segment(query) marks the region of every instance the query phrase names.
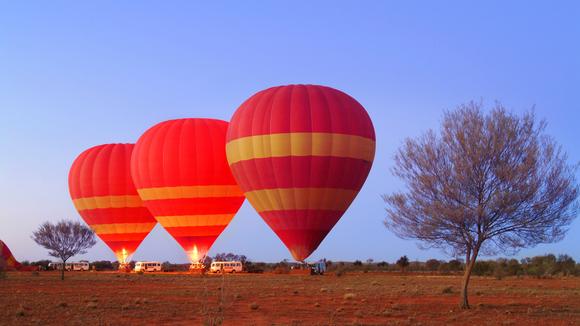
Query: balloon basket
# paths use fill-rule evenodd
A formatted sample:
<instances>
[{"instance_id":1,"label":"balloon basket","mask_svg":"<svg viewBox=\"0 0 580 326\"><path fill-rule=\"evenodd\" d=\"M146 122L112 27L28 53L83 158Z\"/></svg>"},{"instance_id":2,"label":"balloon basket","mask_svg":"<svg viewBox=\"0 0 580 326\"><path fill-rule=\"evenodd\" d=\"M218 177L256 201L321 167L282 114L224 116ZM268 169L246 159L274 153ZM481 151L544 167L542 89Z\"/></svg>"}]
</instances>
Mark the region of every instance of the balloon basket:
<instances>
[{"instance_id":1,"label":"balloon basket","mask_svg":"<svg viewBox=\"0 0 580 326\"><path fill-rule=\"evenodd\" d=\"M205 274L205 267L203 264L199 263L192 263L189 267L189 272L192 274L196 274L201 275Z\"/></svg>"},{"instance_id":2,"label":"balloon basket","mask_svg":"<svg viewBox=\"0 0 580 326\"><path fill-rule=\"evenodd\" d=\"M126 263L122 264L120 264L119 267L118 272L121 273L129 273L131 272L131 268L130 264Z\"/></svg>"},{"instance_id":3,"label":"balloon basket","mask_svg":"<svg viewBox=\"0 0 580 326\"><path fill-rule=\"evenodd\" d=\"M321 274L316 272L314 268L310 264L303 262L299 262L290 267L290 274L295 275L314 275Z\"/></svg>"}]
</instances>

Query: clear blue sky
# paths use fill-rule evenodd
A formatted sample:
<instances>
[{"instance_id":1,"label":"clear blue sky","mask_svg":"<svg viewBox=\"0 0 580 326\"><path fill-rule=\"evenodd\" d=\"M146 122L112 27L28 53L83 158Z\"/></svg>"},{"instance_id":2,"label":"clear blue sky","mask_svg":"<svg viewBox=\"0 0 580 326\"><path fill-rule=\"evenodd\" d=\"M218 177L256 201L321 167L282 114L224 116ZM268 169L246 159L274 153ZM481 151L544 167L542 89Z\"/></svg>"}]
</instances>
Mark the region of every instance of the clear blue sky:
<instances>
[{"instance_id":1,"label":"clear blue sky","mask_svg":"<svg viewBox=\"0 0 580 326\"><path fill-rule=\"evenodd\" d=\"M439 250L421 251L413 241L400 240L383 227L384 207L380 194L398 189L402 185L390 175L393 154L404 138L438 127L443 110L473 99L491 104L497 99L518 113L535 105L538 116L549 121L548 131L567 149L571 161L580 162L580 6L575 2L488 1L477 6L448 1L425 2L355 1L300 2L234 1L202 6L188 1L160 1L38 2L4 1L0 6L0 238L8 243L17 258L33 260L47 257L45 250L35 245L29 235L42 221L66 218L80 219L69 198L66 175L73 160L84 149L101 143L133 142L150 126L162 120L183 117L212 117L228 120L239 104L255 92L274 85L294 83L324 84L346 91L364 105L373 120L377 134L377 156L363 191L311 258L325 257L334 260L374 259L392 261L406 253L411 259L446 258ZM209 253L228 251L243 253L255 260L278 261L291 256L247 201ZM157 226L137 251L134 259L188 261L183 251L161 227ZM567 253L580 261L580 218L562 242L520 251L518 257L547 253ZM114 260L114 255L100 242L85 258Z\"/></svg>"}]
</instances>

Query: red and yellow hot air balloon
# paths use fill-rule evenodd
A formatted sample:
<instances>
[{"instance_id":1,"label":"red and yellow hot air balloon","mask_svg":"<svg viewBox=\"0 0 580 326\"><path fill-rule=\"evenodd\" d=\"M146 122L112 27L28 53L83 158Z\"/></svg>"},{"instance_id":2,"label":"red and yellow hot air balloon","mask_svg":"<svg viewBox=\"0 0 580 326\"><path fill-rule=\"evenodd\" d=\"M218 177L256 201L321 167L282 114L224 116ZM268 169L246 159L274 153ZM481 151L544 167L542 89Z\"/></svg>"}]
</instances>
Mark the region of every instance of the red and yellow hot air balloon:
<instances>
[{"instance_id":1,"label":"red and yellow hot air balloon","mask_svg":"<svg viewBox=\"0 0 580 326\"><path fill-rule=\"evenodd\" d=\"M156 224L156 221L143 204L133 183L130 172L131 155L135 144L105 144L90 148L79 155L74 162L69 173L69 190L75 206L82 218L109 247L115 254L121 265L120 268L124 268L128 258L134 253L140 244Z\"/></svg>"},{"instance_id":2,"label":"red and yellow hot air balloon","mask_svg":"<svg viewBox=\"0 0 580 326\"><path fill-rule=\"evenodd\" d=\"M131 170L134 182L143 201L161 225L170 233L189 255L194 266L203 259L214 242L230 222L244 201L245 197L231 174L226 158L225 149L225 140L228 123L224 121L211 119L179 119L162 122L147 130L138 140L132 158Z\"/></svg>"},{"instance_id":3,"label":"red and yellow hot air balloon","mask_svg":"<svg viewBox=\"0 0 580 326\"><path fill-rule=\"evenodd\" d=\"M227 134L227 157L234 176L252 205L288 248L296 261L303 261L314 251L347 209L363 185L370 170L375 152L375 135L373 125L366 111L355 99L340 91L329 87L312 85L290 85L270 88L257 93L244 102L233 115Z\"/></svg>"}]
</instances>

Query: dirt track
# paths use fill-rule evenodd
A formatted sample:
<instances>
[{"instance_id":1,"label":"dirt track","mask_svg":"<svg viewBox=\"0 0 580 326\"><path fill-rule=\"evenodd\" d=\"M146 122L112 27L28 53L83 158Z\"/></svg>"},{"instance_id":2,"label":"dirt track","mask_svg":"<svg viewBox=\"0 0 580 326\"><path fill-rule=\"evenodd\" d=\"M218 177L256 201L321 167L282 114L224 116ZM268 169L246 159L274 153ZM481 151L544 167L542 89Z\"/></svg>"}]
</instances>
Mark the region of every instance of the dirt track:
<instances>
[{"instance_id":1,"label":"dirt track","mask_svg":"<svg viewBox=\"0 0 580 326\"><path fill-rule=\"evenodd\" d=\"M273 274L255 275L243 274L220 276L196 276L184 274L153 274L147 275L81 272L67 273L67 280L60 282L58 273L48 272L35 275L30 272L8 273L6 279L0 280L0 325L45 324L71 325L170 324L197 325L223 321L223 325L389 325L420 325L442 324L473 325L580 325L580 278L556 279L511 279L473 278L470 299L473 309L466 311L457 310L459 277L382 274L349 274L339 277L333 275L319 276L277 275Z\"/></svg>"}]
</instances>

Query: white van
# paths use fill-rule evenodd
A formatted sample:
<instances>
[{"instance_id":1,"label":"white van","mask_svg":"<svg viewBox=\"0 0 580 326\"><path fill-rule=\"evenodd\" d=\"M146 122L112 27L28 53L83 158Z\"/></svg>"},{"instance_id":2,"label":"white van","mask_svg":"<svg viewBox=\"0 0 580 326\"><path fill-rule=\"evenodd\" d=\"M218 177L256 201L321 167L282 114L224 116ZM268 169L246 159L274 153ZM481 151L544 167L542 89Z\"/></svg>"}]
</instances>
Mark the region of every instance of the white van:
<instances>
[{"instance_id":1,"label":"white van","mask_svg":"<svg viewBox=\"0 0 580 326\"><path fill-rule=\"evenodd\" d=\"M222 262L217 261L212 263L210 266L210 272L215 273L231 273L242 272L243 268L242 264L240 261L236 261Z\"/></svg>"},{"instance_id":2,"label":"white van","mask_svg":"<svg viewBox=\"0 0 580 326\"><path fill-rule=\"evenodd\" d=\"M136 262L134 269L135 272L158 272L162 271L162 264L159 262Z\"/></svg>"},{"instance_id":3,"label":"white van","mask_svg":"<svg viewBox=\"0 0 580 326\"><path fill-rule=\"evenodd\" d=\"M73 262L69 264L67 262L66 266L67 270L78 271L89 271L89 262L87 261L81 261L77 262Z\"/></svg>"}]
</instances>

